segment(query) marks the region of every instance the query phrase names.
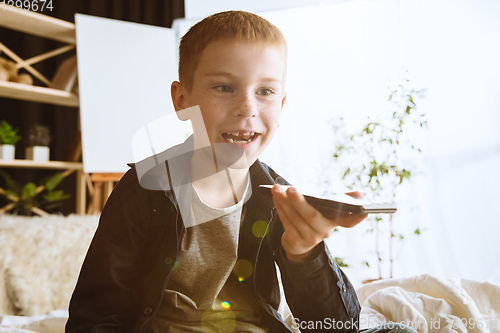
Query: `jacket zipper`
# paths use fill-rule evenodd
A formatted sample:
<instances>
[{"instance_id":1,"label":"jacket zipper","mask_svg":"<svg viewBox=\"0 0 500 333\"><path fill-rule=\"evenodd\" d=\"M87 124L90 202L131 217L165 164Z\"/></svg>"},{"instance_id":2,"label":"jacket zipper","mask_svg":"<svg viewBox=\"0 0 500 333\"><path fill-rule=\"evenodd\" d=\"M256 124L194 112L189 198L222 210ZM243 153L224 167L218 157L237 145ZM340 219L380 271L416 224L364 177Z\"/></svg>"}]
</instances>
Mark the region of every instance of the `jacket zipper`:
<instances>
[{"instance_id":1,"label":"jacket zipper","mask_svg":"<svg viewBox=\"0 0 500 333\"><path fill-rule=\"evenodd\" d=\"M257 263L260 252L265 236L260 241L256 256L255 262L254 277L253 275L254 283L254 292L260 301L265 303L266 302L262 299L261 299L260 295L257 291L256 286L256 281ZM268 232L271 224L274 218L274 211L276 210L274 206L271 211L271 216L269 221L267 227L266 231L264 235L268 235ZM274 257L273 260L274 262Z\"/></svg>"},{"instance_id":2,"label":"jacket zipper","mask_svg":"<svg viewBox=\"0 0 500 333\"><path fill-rule=\"evenodd\" d=\"M160 301L159 302L155 308L155 312L150 315L150 316L151 317L144 321L139 330L139 332L142 332L146 324L155 317L161 305L162 299L164 297L160 297ZM168 199L173 205L176 212L176 220L175 224L177 241L177 245L179 244L178 229L178 222L179 214L176 206L168 196L166 191L165 190L165 195ZM170 271L167 275L162 290L166 290L165 289L167 285L167 282L172 272L172 268ZM177 257L176 257L174 262L177 261ZM178 254L178 248L177 250L177 256ZM173 194L173 190L172 188L172 192Z\"/></svg>"}]
</instances>

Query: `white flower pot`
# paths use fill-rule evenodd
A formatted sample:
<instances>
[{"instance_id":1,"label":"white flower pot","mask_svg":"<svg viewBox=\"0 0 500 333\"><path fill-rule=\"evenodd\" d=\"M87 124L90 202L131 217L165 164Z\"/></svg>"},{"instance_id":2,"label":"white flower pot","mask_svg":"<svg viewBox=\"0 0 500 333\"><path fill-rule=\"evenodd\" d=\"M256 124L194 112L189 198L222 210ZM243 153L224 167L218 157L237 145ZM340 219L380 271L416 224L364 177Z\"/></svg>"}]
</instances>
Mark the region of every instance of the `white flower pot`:
<instances>
[{"instance_id":1,"label":"white flower pot","mask_svg":"<svg viewBox=\"0 0 500 333\"><path fill-rule=\"evenodd\" d=\"M15 158L15 146L13 145L9 145L3 144L1 145L0 146L0 159L5 160L14 160Z\"/></svg>"},{"instance_id":2,"label":"white flower pot","mask_svg":"<svg viewBox=\"0 0 500 333\"><path fill-rule=\"evenodd\" d=\"M41 162L47 162L51 159L49 158L50 154L50 150L49 147L43 146L31 146L33 147L28 147L25 149L25 153L26 159Z\"/></svg>"}]
</instances>

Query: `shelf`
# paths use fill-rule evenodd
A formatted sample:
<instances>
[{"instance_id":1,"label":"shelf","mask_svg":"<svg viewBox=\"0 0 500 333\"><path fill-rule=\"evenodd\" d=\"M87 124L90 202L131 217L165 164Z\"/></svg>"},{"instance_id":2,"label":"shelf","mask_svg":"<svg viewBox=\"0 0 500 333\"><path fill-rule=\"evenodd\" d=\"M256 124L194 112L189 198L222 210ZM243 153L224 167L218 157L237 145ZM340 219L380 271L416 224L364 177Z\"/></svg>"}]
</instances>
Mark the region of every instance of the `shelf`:
<instances>
[{"instance_id":1,"label":"shelf","mask_svg":"<svg viewBox=\"0 0 500 333\"><path fill-rule=\"evenodd\" d=\"M4 160L0 159L0 166L5 168L9 167L16 168L29 168L50 169L83 170L83 164L80 162L51 161L47 162L41 162L29 160L20 159L12 160Z\"/></svg>"},{"instance_id":2,"label":"shelf","mask_svg":"<svg viewBox=\"0 0 500 333\"><path fill-rule=\"evenodd\" d=\"M0 81L0 97L10 98L29 101L73 107L79 107L79 96L67 91L56 89L11 82Z\"/></svg>"},{"instance_id":3,"label":"shelf","mask_svg":"<svg viewBox=\"0 0 500 333\"><path fill-rule=\"evenodd\" d=\"M8 5L4 8L4 4L1 4L0 11L0 26L33 35L72 44L76 44L75 24L73 23L30 11L22 10Z\"/></svg>"},{"instance_id":4,"label":"shelf","mask_svg":"<svg viewBox=\"0 0 500 333\"><path fill-rule=\"evenodd\" d=\"M46 84L48 80L31 66L36 63L59 55L75 48L76 42L76 33L75 24L35 12L28 11L5 5L0 3L0 26L9 29L69 44L52 51L41 54L27 60L23 60L5 46L2 47L4 53L18 64L18 68L23 68ZM78 95L64 90L0 81L0 97L79 108L79 99ZM40 162L20 159L18 160L0 160L0 168L22 168L67 170L63 174L70 173L76 169L76 214L86 214L86 190L87 184L83 169L83 163L58 161ZM42 11L40 2L38 9ZM11 113L19 110L10 110Z\"/></svg>"}]
</instances>

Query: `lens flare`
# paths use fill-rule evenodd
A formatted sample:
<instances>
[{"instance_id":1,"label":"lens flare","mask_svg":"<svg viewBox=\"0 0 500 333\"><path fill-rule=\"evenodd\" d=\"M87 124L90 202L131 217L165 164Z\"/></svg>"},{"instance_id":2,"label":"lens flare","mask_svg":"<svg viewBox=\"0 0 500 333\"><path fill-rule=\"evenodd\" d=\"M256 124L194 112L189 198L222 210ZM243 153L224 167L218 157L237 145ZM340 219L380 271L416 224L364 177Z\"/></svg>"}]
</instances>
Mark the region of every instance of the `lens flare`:
<instances>
[{"instance_id":1,"label":"lens flare","mask_svg":"<svg viewBox=\"0 0 500 333\"><path fill-rule=\"evenodd\" d=\"M230 307L230 303L226 301L223 301L221 304L222 308L227 309L231 308Z\"/></svg>"},{"instance_id":2,"label":"lens flare","mask_svg":"<svg viewBox=\"0 0 500 333\"><path fill-rule=\"evenodd\" d=\"M240 282L249 277L253 272L253 266L249 261L244 259L239 259L235 264L233 270L233 272L236 276Z\"/></svg>"},{"instance_id":3,"label":"lens flare","mask_svg":"<svg viewBox=\"0 0 500 333\"><path fill-rule=\"evenodd\" d=\"M268 226L266 222L262 220L257 220L252 226L252 232L255 237L261 238L265 236L267 234L268 230Z\"/></svg>"},{"instance_id":4,"label":"lens flare","mask_svg":"<svg viewBox=\"0 0 500 333\"><path fill-rule=\"evenodd\" d=\"M236 327L236 316L234 312L229 309L229 303L225 301L221 303L221 308L217 309L210 309L205 311L202 315L200 325L201 330L196 332L208 332L229 333L234 332ZM224 304L224 303L227 303L227 309Z\"/></svg>"}]
</instances>

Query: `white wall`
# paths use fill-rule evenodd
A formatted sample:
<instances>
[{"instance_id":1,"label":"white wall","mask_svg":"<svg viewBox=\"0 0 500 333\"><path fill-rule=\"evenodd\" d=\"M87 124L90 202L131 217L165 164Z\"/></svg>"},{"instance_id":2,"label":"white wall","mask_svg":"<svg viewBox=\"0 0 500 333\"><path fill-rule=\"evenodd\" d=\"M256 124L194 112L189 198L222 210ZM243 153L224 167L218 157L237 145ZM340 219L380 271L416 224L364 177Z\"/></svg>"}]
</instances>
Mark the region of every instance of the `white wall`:
<instances>
[{"instance_id":1,"label":"white wall","mask_svg":"<svg viewBox=\"0 0 500 333\"><path fill-rule=\"evenodd\" d=\"M332 4L349 0L275 0L271 1L265 0L255 0L251 1L237 0L214 0L210 1L202 0L185 0L185 18L189 20L197 20L218 12L228 10L242 10L256 13L261 12L299 7L310 6L320 4Z\"/></svg>"},{"instance_id":2,"label":"white wall","mask_svg":"<svg viewBox=\"0 0 500 333\"><path fill-rule=\"evenodd\" d=\"M427 114L430 127L425 137L420 139L425 146L422 162L425 167L425 178L418 179L400 198L400 213L395 215L396 223L423 228L422 236L410 238L397 247L396 277L427 273L443 277L459 277L500 283L500 249L496 240L500 232L500 196L497 190L500 184L500 132L497 128L500 124L500 40L500 4L493 0L438 0L417 0L381 1L324 3L309 7L259 13L281 29L289 44L288 96L278 135L262 158L305 192L318 191L318 176L323 173L334 144L328 120L336 116L345 116L352 127L365 121L367 115L374 115L387 109L387 86L389 81L397 81L408 68L417 88L427 88L427 95L417 106ZM346 270L356 285L363 279L378 276L376 270L363 268L360 263L372 249L364 233L365 227L361 226L337 233L329 240L333 255L345 257L352 265ZM188 21L180 31L184 31L195 21ZM232 9L214 6L217 10Z\"/></svg>"}]
</instances>

